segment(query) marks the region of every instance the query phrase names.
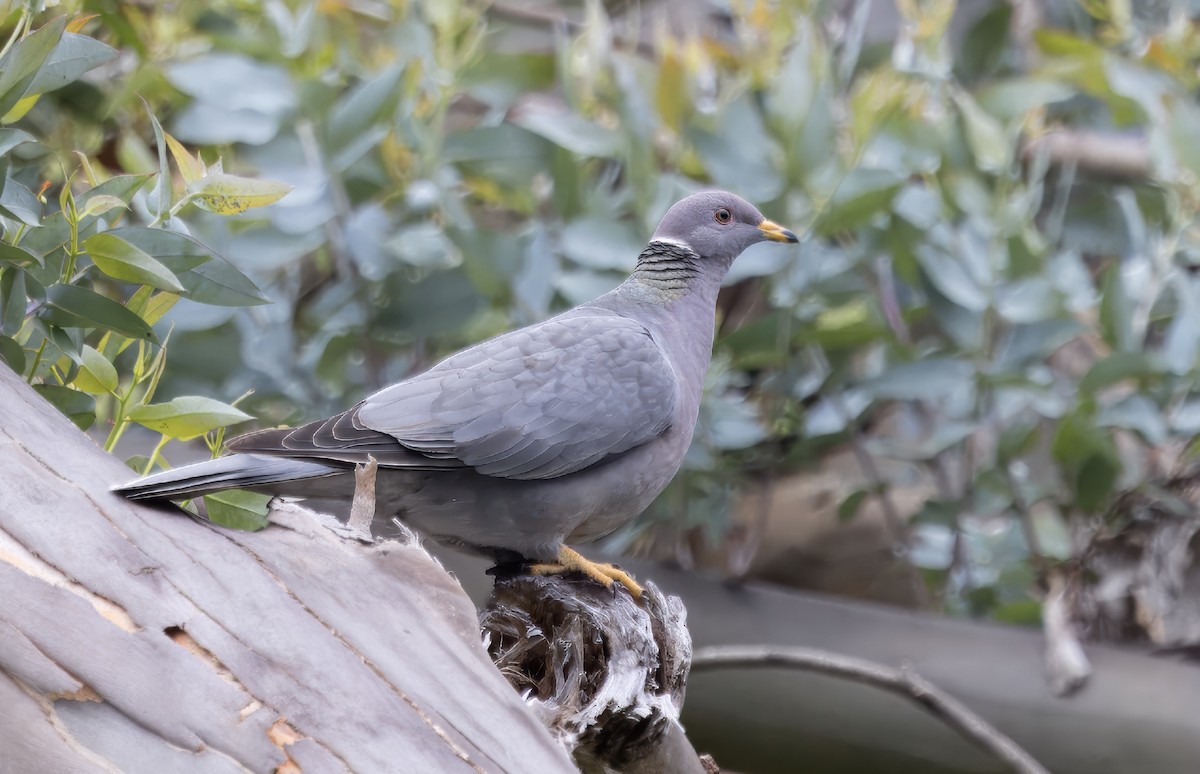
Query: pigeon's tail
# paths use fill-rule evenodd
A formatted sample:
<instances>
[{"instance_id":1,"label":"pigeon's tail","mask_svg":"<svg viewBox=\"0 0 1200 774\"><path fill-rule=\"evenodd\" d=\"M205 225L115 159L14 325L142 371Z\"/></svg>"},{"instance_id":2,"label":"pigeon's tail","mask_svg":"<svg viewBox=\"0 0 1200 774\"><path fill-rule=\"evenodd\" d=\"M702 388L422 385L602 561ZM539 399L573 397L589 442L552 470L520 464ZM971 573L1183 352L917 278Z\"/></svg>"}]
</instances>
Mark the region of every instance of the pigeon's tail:
<instances>
[{"instance_id":1,"label":"pigeon's tail","mask_svg":"<svg viewBox=\"0 0 1200 774\"><path fill-rule=\"evenodd\" d=\"M124 485L114 487L113 491L133 500L180 500L228 489L244 488L271 494L320 495L328 486L324 479L347 477L348 469L311 461L251 454L234 454L178 468L141 478Z\"/></svg>"}]
</instances>

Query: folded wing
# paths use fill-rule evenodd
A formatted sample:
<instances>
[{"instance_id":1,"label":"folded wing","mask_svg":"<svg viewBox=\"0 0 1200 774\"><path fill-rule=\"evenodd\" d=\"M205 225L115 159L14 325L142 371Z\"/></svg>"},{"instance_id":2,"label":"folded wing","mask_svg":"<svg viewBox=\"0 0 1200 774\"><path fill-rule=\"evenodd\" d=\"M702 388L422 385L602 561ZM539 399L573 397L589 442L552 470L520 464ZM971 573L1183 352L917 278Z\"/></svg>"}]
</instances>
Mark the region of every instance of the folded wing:
<instances>
[{"instance_id":1,"label":"folded wing","mask_svg":"<svg viewBox=\"0 0 1200 774\"><path fill-rule=\"evenodd\" d=\"M673 369L643 325L601 310L583 308L534 326L509 333L453 355L426 372L374 394L346 413L292 430L262 431L231 442L232 450L353 462L365 461L370 454L384 467L419 469L470 467L486 475L514 479L547 479L569 474L649 442L669 428L679 392Z\"/></svg>"}]
</instances>

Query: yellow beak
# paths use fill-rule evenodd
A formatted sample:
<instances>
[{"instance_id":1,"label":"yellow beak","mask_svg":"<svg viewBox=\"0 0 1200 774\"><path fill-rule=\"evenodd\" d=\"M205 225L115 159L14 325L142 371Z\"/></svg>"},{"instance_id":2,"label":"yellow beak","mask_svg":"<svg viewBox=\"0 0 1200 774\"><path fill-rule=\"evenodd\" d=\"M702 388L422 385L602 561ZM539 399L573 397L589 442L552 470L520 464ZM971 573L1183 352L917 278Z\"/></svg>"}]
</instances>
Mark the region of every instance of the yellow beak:
<instances>
[{"instance_id":1,"label":"yellow beak","mask_svg":"<svg viewBox=\"0 0 1200 774\"><path fill-rule=\"evenodd\" d=\"M772 221L764 219L757 227L763 234L766 239L783 243L796 243L799 241L796 235L791 231Z\"/></svg>"}]
</instances>

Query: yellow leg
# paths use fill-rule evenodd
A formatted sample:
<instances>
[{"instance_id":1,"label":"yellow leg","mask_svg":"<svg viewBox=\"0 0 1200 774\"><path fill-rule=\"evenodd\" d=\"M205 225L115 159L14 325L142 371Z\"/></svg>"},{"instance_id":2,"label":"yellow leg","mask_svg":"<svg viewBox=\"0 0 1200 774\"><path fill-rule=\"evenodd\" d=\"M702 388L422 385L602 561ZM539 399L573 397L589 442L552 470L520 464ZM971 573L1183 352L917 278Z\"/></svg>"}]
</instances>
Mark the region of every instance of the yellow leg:
<instances>
[{"instance_id":1,"label":"yellow leg","mask_svg":"<svg viewBox=\"0 0 1200 774\"><path fill-rule=\"evenodd\" d=\"M642 587L627 573L612 564L592 562L571 548L564 546L559 550L556 564L535 564L530 567L531 574L543 575L560 574L571 572L579 572L608 588L612 587L614 581L624 586L631 594L635 600L640 600L642 595Z\"/></svg>"}]
</instances>

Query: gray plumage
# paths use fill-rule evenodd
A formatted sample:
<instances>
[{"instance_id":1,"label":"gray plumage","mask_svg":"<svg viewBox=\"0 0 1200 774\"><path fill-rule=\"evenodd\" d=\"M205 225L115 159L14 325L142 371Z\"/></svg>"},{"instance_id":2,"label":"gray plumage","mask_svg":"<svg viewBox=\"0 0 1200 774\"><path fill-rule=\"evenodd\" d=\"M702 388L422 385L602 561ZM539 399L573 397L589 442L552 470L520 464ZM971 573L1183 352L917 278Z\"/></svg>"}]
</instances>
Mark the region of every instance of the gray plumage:
<instances>
[{"instance_id":1,"label":"gray plumage","mask_svg":"<svg viewBox=\"0 0 1200 774\"><path fill-rule=\"evenodd\" d=\"M116 489L131 499L182 499L234 487L286 496L349 499L353 492L353 466L372 457L378 462L376 520L383 526L394 516L437 539L493 553L513 552L532 560L553 558L565 542L587 541L606 535L643 511L678 471L694 430L712 345L716 295L731 262L748 246L764 239L795 242L795 235L764 218L752 205L727 192L706 192L686 198L668 210L630 277L612 292L544 321L500 336L452 355L427 371L376 393L342 414L296 428L260 431L231 440L228 456L146 477Z\"/></svg>"}]
</instances>

